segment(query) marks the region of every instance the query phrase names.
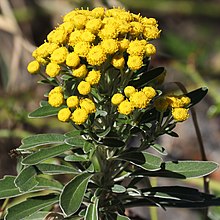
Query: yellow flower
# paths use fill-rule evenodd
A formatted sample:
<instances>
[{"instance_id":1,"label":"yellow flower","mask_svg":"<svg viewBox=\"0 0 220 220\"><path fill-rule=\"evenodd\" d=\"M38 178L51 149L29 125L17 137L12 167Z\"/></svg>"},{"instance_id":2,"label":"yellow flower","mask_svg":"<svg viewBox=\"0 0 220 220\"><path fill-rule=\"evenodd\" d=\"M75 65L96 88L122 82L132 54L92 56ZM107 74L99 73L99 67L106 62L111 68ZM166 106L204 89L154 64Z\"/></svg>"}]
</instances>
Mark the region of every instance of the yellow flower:
<instances>
[{"instance_id":1,"label":"yellow flower","mask_svg":"<svg viewBox=\"0 0 220 220\"><path fill-rule=\"evenodd\" d=\"M88 71L86 65L85 64L81 64L78 68L73 70L73 74L72 75L79 78L85 77Z\"/></svg>"},{"instance_id":2,"label":"yellow flower","mask_svg":"<svg viewBox=\"0 0 220 220\"><path fill-rule=\"evenodd\" d=\"M138 40L133 40L135 41L131 41L127 50L128 51L126 52L132 56L143 56L145 52L145 47L146 43L145 45L144 41Z\"/></svg>"},{"instance_id":3,"label":"yellow flower","mask_svg":"<svg viewBox=\"0 0 220 220\"><path fill-rule=\"evenodd\" d=\"M103 29L102 28L98 34L98 36L102 39L114 39L118 37L119 32L117 28L117 25L110 24L106 24Z\"/></svg>"},{"instance_id":4,"label":"yellow flower","mask_svg":"<svg viewBox=\"0 0 220 220\"><path fill-rule=\"evenodd\" d=\"M128 58L127 64L130 69L134 71L137 70L141 68L143 64L143 57L141 56L131 56L131 54Z\"/></svg>"},{"instance_id":5,"label":"yellow flower","mask_svg":"<svg viewBox=\"0 0 220 220\"><path fill-rule=\"evenodd\" d=\"M156 54L156 47L152 44L148 44L145 46L145 50L146 56L150 57L151 56L155 54Z\"/></svg>"},{"instance_id":6,"label":"yellow flower","mask_svg":"<svg viewBox=\"0 0 220 220\"><path fill-rule=\"evenodd\" d=\"M83 81L81 81L78 86L77 88L80 94L82 95L86 95L90 93L91 89L90 83Z\"/></svg>"},{"instance_id":7,"label":"yellow flower","mask_svg":"<svg viewBox=\"0 0 220 220\"><path fill-rule=\"evenodd\" d=\"M112 39L104 39L101 43L102 48L103 48L105 53L109 54L113 54L118 51L118 42L116 40Z\"/></svg>"},{"instance_id":8,"label":"yellow flower","mask_svg":"<svg viewBox=\"0 0 220 220\"><path fill-rule=\"evenodd\" d=\"M73 31L74 27L74 25L73 21L67 21L63 23L58 27L60 28L64 28L67 33L69 34Z\"/></svg>"},{"instance_id":9,"label":"yellow flower","mask_svg":"<svg viewBox=\"0 0 220 220\"><path fill-rule=\"evenodd\" d=\"M118 111L120 114L129 115L131 112L132 114L132 112L134 108L132 104L132 103L127 100L125 100L121 102L118 107Z\"/></svg>"},{"instance_id":10,"label":"yellow flower","mask_svg":"<svg viewBox=\"0 0 220 220\"><path fill-rule=\"evenodd\" d=\"M136 89L132 86L127 86L126 88L125 86L124 92L125 96L129 98L132 94L136 92Z\"/></svg>"},{"instance_id":11,"label":"yellow flower","mask_svg":"<svg viewBox=\"0 0 220 220\"><path fill-rule=\"evenodd\" d=\"M86 82L90 83L90 85L93 85L98 84L99 81L101 76L101 72L100 71L92 70L91 72L90 70L86 78L85 79Z\"/></svg>"},{"instance_id":12,"label":"yellow flower","mask_svg":"<svg viewBox=\"0 0 220 220\"><path fill-rule=\"evenodd\" d=\"M182 96L181 98L180 96L180 99L184 107L190 104L191 100L190 98L186 96Z\"/></svg>"},{"instance_id":13,"label":"yellow flower","mask_svg":"<svg viewBox=\"0 0 220 220\"><path fill-rule=\"evenodd\" d=\"M125 58L124 60L123 54L117 54L113 56L111 63L114 67L118 69L122 69L123 68L125 63Z\"/></svg>"},{"instance_id":14,"label":"yellow flower","mask_svg":"<svg viewBox=\"0 0 220 220\"><path fill-rule=\"evenodd\" d=\"M57 43L49 43L47 50L49 54L52 54L54 50L55 50L60 47L59 46Z\"/></svg>"},{"instance_id":15,"label":"yellow flower","mask_svg":"<svg viewBox=\"0 0 220 220\"><path fill-rule=\"evenodd\" d=\"M116 93L116 95L115 93L111 99L112 104L114 105L118 105L124 100L124 96L122 94L118 93Z\"/></svg>"},{"instance_id":16,"label":"yellow flower","mask_svg":"<svg viewBox=\"0 0 220 220\"><path fill-rule=\"evenodd\" d=\"M40 65L38 61L34 60L35 61L32 61L28 64L27 69L29 73L34 74L38 72L40 68Z\"/></svg>"},{"instance_id":17,"label":"yellow flower","mask_svg":"<svg viewBox=\"0 0 220 220\"><path fill-rule=\"evenodd\" d=\"M118 31L121 36L124 35L125 35L130 31L131 27L130 22L129 24L126 20L122 20L121 16L120 19L121 20L116 20L118 27L118 29L117 27Z\"/></svg>"},{"instance_id":18,"label":"yellow flower","mask_svg":"<svg viewBox=\"0 0 220 220\"><path fill-rule=\"evenodd\" d=\"M160 33L161 31L155 26L146 26L143 31L143 33L144 37L148 40L156 39L160 37Z\"/></svg>"},{"instance_id":19,"label":"yellow flower","mask_svg":"<svg viewBox=\"0 0 220 220\"><path fill-rule=\"evenodd\" d=\"M123 40L119 41L118 42L119 46L119 50L123 52L128 49L130 42L128 39L124 38Z\"/></svg>"},{"instance_id":20,"label":"yellow flower","mask_svg":"<svg viewBox=\"0 0 220 220\"><path fill-rule=\"evenodd\" d=\"M83 31L83 32L81 36L82 41L84 41L90 43L94 41L96 36L94 34L87 30Z\"/></svg>"},{"instance_id":21,"label":"yellow flower","mask_svg":"<svg viewBox=\"0 0 220 220\"><path fill-rule=\"evenodd\" d=\"M130 34L134 36L137 36L141 34L142 33L144 28L142 24L138 22L132 22L130 23L131 27Z\"/></svg>"},{"instance_id":22,"label":"yellow flower","mask_svg":"<svg viewBox=\"0 0 220 220\"><path fill-rule=\"evenodd\" d=\"M46 66L46 70L45 71L48 76L52 77L56 77L59 73L61 69L59 65L56 63L50 62L52 63L50 63Z\"/></svg>"},{"instance_id":23,"label":"yellow flower","mask_svg":"<svg viewBox=\"0 0 220 220\"><path fill-rule=\"evenodd\" d=\"M99 30L100 30L102 26L102 22L101 19L96 18L89 20L86 24L86 29L90 31L91 33L96 34L97 34Z\"/></svg>"},{"instance_id":24,"label":"yellow flower","mask_svg":"<svg viewBox=\"0 0 220 220\"><path fill-rule=\"evenodd\" d=\"M74 52L80 56L81 57L86 57L90 49L90 44L87 42L79 42L75 45L74 50Z\"/></svg>"},{"instance_id":25,"label":"yellow flower","mask_svg":"<svg viewBox=\"0 0 220 220\"><path fill-rule=\"evenodd\" d=\"M48 59L45 59L39 56L36 56L35 58L38 62L44 66L48 64Z\"/></svg>"},{"instance_id":26,"label":"yellow flower","mask_svg":"<svg viewBox=\"0 0 220 220\"><path fill-rule=\"evenodd\" d=\"M133 106L137 108L146 108L149 102L149 100L147 96L146 96L144 92L140 91L139 91L137 92L136 92L132 94L131 93L130 99L129 99Z\"/></svg>"},{"instance_id":27,"label":"yellow flower","mask_svg":"<svg viewBox=\"0 0 220 220\"><path fill-rule=\"evenodd\" d=\"M68 44L73 47L78 43L82 41L81 36L83 32L82 30L76 30L70 34Z\"/></svg>"},{"instance_id":28,"label":"yellow flower","mask_svg":"<svg viewBox=\"0 0 220 220\"><path fill-rule=\"evenodd\" d=\"M67 98L66 103L69 108L74 108L78 107L79 103L79 98L76 96L71 96Z\"/></svg>"},{"instance_id":29,"label":"yellow flower","mask_svg":"<svg viewBox=\"0 0 220 220\"><path fill-rule=\"evenodd\" d=\"M179 108L187 106L190 102L191 101L189 97L183 96L178 96L180 97L176 96L168 96L167 99L171 107L175 108Z\"/></svg>"},{"instance_id":30,"label":"yellow flower","mask_svg":"<svg viewBox=\"0 0 220 220\"><path fill-rule=\"evenodd\" d=\"M106 55L106 54L103 49L100 45L96 45L98 46L93 46L90 50L86 58L87 58L88 63L91 65L95 66L99 66L105 62L107 58Z\"/></svg>"},{"instance_id":31,"label":"yellow flower","mask_svg":"<svg viewBox=\"0 0 220 220\"><path fill-rule=\"evenodd\" d=\"M61 28L58 28L50 32L47 36L47 38L50 43L54 43L61 44L65 43L67 39L67 32L63 27L59 27Z\"/></svg>"},{"instance_id":32,"label":"yellow flower","mask_svg":"<svg viewBox=\"0 0 220 220\"><path fill-rule=\"evenodd\" d=\"M68 51L66 47L61 47L53 51L53 54L52 52L50 60L53 62L58 63L56 64L60 64L64 62L65 62L66 58L68 54Z\"/></svg>"},{"instance_id":33,"label":"yellow flower","mask_svg":"<svg viewBox=\"0 0 220 220\"><path fill-rule=\"evenodd\" d=\"M141 19L141 23L146 26L149 25L153 25L153 26L157 25L157 22L155 18L150 18L144 17Z\"/></svg>"},{"instance_id":34,"label":"yellow flower","mask_svg":"<svg viewBox=\"0 0 220 220\"><path fill-rule=\"evenodd\" d=\"M72 68L76 68L80 63L80 59L79 56L74 52L72 52L68 54L66 58L66 65L72 67Z\"/></svg>"},{"instance_id":35,"label":"yellow flower","mask_svg":"<svg viewBox=\"0 0 220 220\"><path fill-rule=\"evenodd\" d=\"M78 29L84 29L85 26L87 21L87 17L85 15L79 14L74 16L72 21L73 21L74 26Z\"/></svg>"},{"instance_id":36,"label":"yellow flower","mask_svg":"<svg viewBox=\"0 0 220 220\"><path fill-rule=\"evenodd\" d=\"M154 88L150 87L144 87L142 90L149 99L151 99L156 96L157 93L156 92Z\"/></svg>"},{"instance_id":37,"label":"yellow flower","mask_svg":"<svg viewBox=\"0 0 220 220\"><path fill-rule=\"evenodd\" d=\"M58 119L59 120L63 122L67 122L70 118L72 113L71 112L69 109L70 108L65 108L61 109L58 113L58 117L57 115Z\"/></svg>"},{"instance_id":38,"label":"yellow flower","mask_svg":"<svg viewBox=\"0 0 220 220\"><path fill-rule=\"evenodd\" d=\"M91 99L85 98L86 99L81 99L80 102L80 106L81 108L86 110L88 114L90 113L94 113L96 112L96 108L95 104Z\"/></svg>"},{"instance_id":39,"label":"yellow flower","mask_svg":"<svg viewBox=\"0 0 220 220\"><path fill-rule=\"evenodd\" d=\"M58 92L51 92L53 93L49 93L48 99L48 103L52 106L54 107L58 107L62 105L64 101L64 98L62 93Z\"/></svg>"},{"instance_id":40,"label":"yellow flower","mask_svg":"<svg viewBox=\"0 0 220 220\"><path fill-rule=\"evenodd\" d=\"M49 56L50 52L49 54L50 43L46 42L44 43L37 48L37 49L33 51L32 56L35 58L39 57L43 58L47 58L45 57Z\"/></svg>"},{"instance_id":41,"label":"yellow flower","mask_svg":"<svg viewBox=\"0 0 220 220\"><path fill-rule=\"evenodd\" d=\"M98 7L94 8L91 12L91 15L96 18L102 18L104 16L105 10L103 7Z\"/></svg>"},{"instance_id":42,"label":"yellow flower","mask_svg":"<svg viewBox=\"0 0 220 220\"><path fill-rule=\"evenodd\" d=\"M169 103L166 98L163 97L159 97L159 98L155 100L154 105L157 111L163 112L166 111L169 105Z\"/></svg>"},{"instance_id":43,"label":"yellow flower","mask_svg":"<svg viewBox=\"0 0 220 220\"><path fill-rule=\"evenodd\" d=\"M56 92L61 93L63 92L62 87L58 86L56 87L55 87L50 91L49 95L53 93L58 93Z\"/></svg>"},{"instance_id":44,"label":"yellow flower","mask_svg":"<svg viewBox=\"0 0 220 220\"><path fill-rule=\"evenodd\" d=\"M85 109L77 108L72 114L71 119L75 124L80 125L84 123L88 118L88 114L86 110Z\"/></svg>"},{"instance_id":45,"label":"yellow flower","mask_svg":"<svg viewBox=\"0 0 220 220\"><path fill-rule=\"evenodd\" d=\"M187 120L189 116L188 109L182 108L173 108L172 111L172 115L175 121L181 122L186 120L186 118Z\"/></svg>"}]
</instances>

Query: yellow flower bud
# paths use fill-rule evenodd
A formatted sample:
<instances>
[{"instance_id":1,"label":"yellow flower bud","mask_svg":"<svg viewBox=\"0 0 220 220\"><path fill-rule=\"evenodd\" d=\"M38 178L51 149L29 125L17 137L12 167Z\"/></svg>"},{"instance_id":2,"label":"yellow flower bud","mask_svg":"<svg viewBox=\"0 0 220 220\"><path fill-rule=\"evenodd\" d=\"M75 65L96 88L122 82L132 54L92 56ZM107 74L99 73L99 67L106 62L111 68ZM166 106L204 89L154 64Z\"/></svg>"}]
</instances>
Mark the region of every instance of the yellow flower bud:
<instances>
[{"instance_id":1,"label":"yellow flower bud","mask_svg":"<svg viewBox=\"0 0 220 220\"><path fill-rule=\"evenodd\" d=\"M120 114L129 115L131 112L132 114L132 112L134 108L132 104L132 103L127 100L125 100L121 102L118 107L118 111Z\"/></svg>"},{"instance_id":2,"label":"yellow flower bud","mask_svg":"<svg viewBox=\"0 0 220 220\"><path fill-rule=\"evenodd\" d=\"M116 95L115 93L111 99L112 104L114 105L118 105L124 100L124 96L122 94L118 93L116 93Z\"/></svg>"},{"instance_id":3,"label":"yellow flower bud","mask_svg":"<svg viewBox=\"0 0 220 220\"><path fill-rule=\"evenodd\" d=\"M101 77L101 73L100 71L92 70L90 71L89 72L86 78L85 79L86 82L90 83L90 85L93 85L98 84L99 81Z\"/></svg>"},{"instance_id":4,"label":"yellow flower bud","mask_svg":"<svg viewBox=\"0 0 220 220\"><path fill-rule=\"evenodd\" d=\"M32 74L36 74L39 70L40 69L40 65L38 61L34 60L35 61L31 61L28 65L27 68L28 72Z\"/></svg>"},{"instance_id":5,"label":"yellow flower bud","mask_svg":"<svg viewBox=\"0 0 220 220\"><path fill-rule=\"evenodd\" d=\"M69 120L72 113L71 112L69 109L70 108L65 108L61 109L58 113L58 117L57 115L58 119L59 120L63 122L67 122Z\"/></svg>"},{"instance_id":6,"label":"yellow flower bud","mask_svg":"<svg viewBox=\"0 0 220 220\"><path fill-rule=\"evenodd\" d=\"M46 66L46 70L45 71L48 76L52 77L56 77L59 73L61 69L59 65L56 63L50 62L52 63L50 63Z\"/></svg>"},{"instance_id":7,"label":"yellow flower bud","mask_svg":"<svg viewBox=\"0 0 220 220\"><path fill-rule=\"evenodd\" d=\"M69 108L77 108L79 104L79 100L77 96L71 96L67 98L66 103Z\"/></svg>"},{"instance_id":8,"label":"yellow flower bud","mask_svg":"<svg viewBox=\"0 0 220 220\"><path fill-rule=\"evenodd\" d=\"M184 121L189 118L189 116L188 109L182 108L173 108L172 111L172 115L175 121L181 122Z\"/></svg>"},{"instance_id":9,"label":"yellow flower bud","mask_svg":"<svg viewBox=\"0 0 220 220\"><path fill-rule=\"evenodd\" d=\"M123 54L117 54L113 56L111 63L114 67L118 69L122 69L123 68L125 63L125 58L124 60Z\"/></svg>"},{"instance_id":10,"label":"yellow flower bud","mask_svg":"<svg viewBox=\"0 0 220 220\"><path fill-rule=\"evenodd\" d=\"M134 71L140 69L142 67L143 63L143 57L141 56L129 56L128 59L127 64L130 69Z\"/></svg>"},{"instance_id":11,"label":"yellow flower bud","mask_svg":"<svg viewBox=\"0 0 220 220\"><path fill-rule=\"evenodd\" d=\"M88 118L88 114L86 110L85 109L77 108L72 114L71 119L75 124L80 125L84 123Z\"/></svg>"},{"instance_id":12,"label":"yellow flower bud","mask_svg":"<svg viewBox=\"0 0 220 220\"><path fill-rule=\"evenodd\" d=\"M89 83L85 81L81 81L78 86L77 88L80 94L82 95L86 95L90 93L91 89L91 87Z\"/></svg>"},{"instance_id":13,"label":"yellow flower bud","mask_svg":"<svg viewBox=\"0 0 220 220\"><path fill-rule=\"evenodd\" d=\"M81 108L86 110L88 114L90 113L94 113L96 112L96 108L95 103L90 99L87 98L80 100L80 106Z\"/></svg>"},{"instance_id":14,"label":"yellow flower bud","mask_svg":"<svg viewBox=\"0 0 220 220\"><path fill-rule=\"evenodd\" d=\"M125 96L129 98L132 94L136 92L136 89L132 86L127 86L126 88L125 86L124 92Z\"/></svg>"}]
</instances>

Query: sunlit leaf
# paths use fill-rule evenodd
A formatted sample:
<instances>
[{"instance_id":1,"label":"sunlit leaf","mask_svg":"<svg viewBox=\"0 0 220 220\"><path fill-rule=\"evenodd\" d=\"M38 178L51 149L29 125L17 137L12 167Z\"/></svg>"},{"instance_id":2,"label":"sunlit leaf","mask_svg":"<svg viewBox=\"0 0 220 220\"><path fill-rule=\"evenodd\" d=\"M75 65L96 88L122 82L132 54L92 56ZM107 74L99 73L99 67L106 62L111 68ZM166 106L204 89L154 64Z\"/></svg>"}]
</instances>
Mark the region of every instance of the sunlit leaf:
<instances>
[{"instance_id":1,"label":"sunlit leaf","mask_svg":"<svg viewBox=\"0 0 220 220\"><path fill-rule=\"evenodd\" d=\"M85 216L85 220L99 220L98 213L98 204L99 200L100 199L96 198L94 199L94 203L90 203L87 208Z\"/></svg>"},{"instance_id":2,"label":"sunlit leaf","mask_svg":"<svg viewBox=\"0 0 220 220\"><path fill-rule=\"evenodd\" d=\"M60 199L60 205L62 209L66 216L69 216L75 213L79 208L83 200L84 196L87 186L89 180L92 176L92 174L84 173L74 177L70 182L66 184L61 194Z\"/></svg>"}]
</instances>

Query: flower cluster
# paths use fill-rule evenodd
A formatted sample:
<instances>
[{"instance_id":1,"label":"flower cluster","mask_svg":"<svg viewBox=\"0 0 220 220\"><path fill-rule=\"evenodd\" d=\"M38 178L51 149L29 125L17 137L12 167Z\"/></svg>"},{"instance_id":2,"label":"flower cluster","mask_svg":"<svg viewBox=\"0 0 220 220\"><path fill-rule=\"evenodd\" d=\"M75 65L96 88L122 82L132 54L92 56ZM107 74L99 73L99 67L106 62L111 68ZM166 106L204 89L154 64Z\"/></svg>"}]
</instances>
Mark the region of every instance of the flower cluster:
<instances>
[{"instance_id":1,"label":"flower cluster","mask_svg":"<svg viewBox=\"0 0 220 220\"><path fill-rule=\"evenodd\" d=\"M178 122L185 121L189 116L189 112L188 114L189 109L187 107L190 103L191 101L189 97L185 96L168 96L164 97L161 97L156 100L155 99L154 105L157 110L161 112L163 112L167 110L167 108L171 108L173 118L175 119L173 120L180 121Z\"/></svg>"},{"instance_id":2,"label":"flower cluster","mask_svg":"<svg viewBox=\"0 0 220 220\"><path fill-rule=\"evenodd\" d=\"M48 102L51 106L56 107L64 106L58 114L58 119L64 122L70 119L77 124L82 124L87 120L88 114L96 112L95 102L94 98L91 94L92 88L96 87L105 71L109 66L115 70L119 70L125 73L127 69L131 72L139 70L144 64L144 59L148 58L156 53L156 47L148 41L158 38L161 32L158 27L157 21L153 18L149 18L128 12L120 8L107 9L99 7L92 10L76 9L70 12L63 17L63 22L55 29L48 34L47 40L32 53L35 60L30 62L27 69L32 74L44 71L47 78L54 78L57 82L58 87L50 91L48 98ZM144 91L137 91L128 99L131 101L125 100L118 105L118 111L123 114L130 114L134 108L145 108L151 99ZM73 90L67 93L62 75L68 75L76 85ZM131 88L127 87L125 91L126 98L130 96Z\"/></svg>"},{"instance_id":3,"label":"flower cluster","mask_svg":"<svg viewBox=\"0 0 220 220\"><path fill-rule=\"evenodd\" d=\"M156 95L157 94L154 88L150 87L145 87L141 90L139 91L132 86L129 86L125 87L124 91L125 97L123 94L119 93L114 94L111 100L112 104L118 106L118 111L120 114L129 115L135 108L138 109L146 108L149 104L150 102ZM126 100L125 98L126 96Z\"/></svg>"}]
</instances>

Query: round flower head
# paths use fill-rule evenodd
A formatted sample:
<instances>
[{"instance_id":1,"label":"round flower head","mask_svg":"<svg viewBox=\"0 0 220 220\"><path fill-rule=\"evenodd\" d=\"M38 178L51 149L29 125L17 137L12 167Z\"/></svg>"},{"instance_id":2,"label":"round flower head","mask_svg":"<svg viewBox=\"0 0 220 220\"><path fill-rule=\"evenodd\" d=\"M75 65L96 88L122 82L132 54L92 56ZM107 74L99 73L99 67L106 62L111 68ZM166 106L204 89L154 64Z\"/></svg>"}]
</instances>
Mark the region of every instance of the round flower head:
<instances>
[{"instance_id":1,"label":"round flower head","mask_svg":"<svg viewBox=\"0 0 220 220\"><path fill-rule=\"evenodd\" d=\"M140 35L143 31L144 27L141 23L137 22L131 22L130 25L131 23L131 28L130 33L131 35L136 36Z\"/></svg>"},{"instance_id":2,"label":"round flower head","mask_svg":"<svg viewBox=\"0 0 220 220\"><path fill-rule=\"evenodd\" d=\"M137 70L141 68L143 64L143 57L141 56L131 56L131 54L128 58L127 64L130 69L134 71Z\"/></svg>"},{"instance_id":3,"label":"round flower head","mask_svg":"<svg viewBox=\"0 0 220 220\"><path fill-rule=\"evenodd\" d=\"M59 27L61 28L58 28L52 31L48 34L47 38L50 43L54 43L61 44L65 43L65 42L67 39L67 32L63 27Z\"/></svg>"},{"instance_id":4,"label":"round flower head","mask_svg":"<svg viewBox=\"0 0 220 220\"><path fill-rule=\"evenodd\" d=\"M113 56L111 63L114 67L118 69L122 69L123 68L125 63L125 58L124 60L123 54L117 54Z\"/></svg>"},{"instance_id":5,"label":"round flower head","mask_svg":"<svg viewBox=\"0 0 220 220\"><path fill-rule=\"evenodd\" d=\"M80 42L76 44L74 48L74 52L80 56L81 57L86 57L86 56L88 53L90 49L90 44L87 42Z\"/></svg>"},{"instance_id":6,"label":"round flower head","mask_svg":"<svg viewBox=\"0 0 220 220\"><path fill-rule=\"evenodd\" d=\"M49 93L49 95L53 93L62 93L63 92L62 87L58 86L56 87L54 87Z\"/></svg>"},{"instance_id":7,"label":"round flower head","mask_svg":"<svg viewBox=\"0 0 220 220\"><path fill-rule=\"evenodd\" d=\"M132 94L136 92L136 89L132 86L127 86L126 88L125 86L124 92L125 96L129 98Z\"/></svg>"},{"instance_id":8,"label":"round flower head","mask_svg":"<svg viewBox=\"0 0 220 220\"><path fill-rule=\"evenodd\" d=\"M92 47L89 52L87 56L87 60L89 64L95 66L99 66L105 62L107 58L106 55L106 54L103 49L100 45L99 45Z\"/></svg>"},{"instance_id":9,"label":"round flower head","mask_svg":"<svg viewBox=\"0 0 220 220\"><path fill-rule=\"evenodd\" d=\"M102 18L104 16L105 10L103 7L98 7L94 8L91 12L91 15L96 18Z\"/></svg>"},{"instance_id":10,"label":"round flower head","mask_svg":"<svg viewBox=\"0 0 220 220\"><path fill-rule=\"evenodd\" d=\"M134 92L136 93L131 94L130 99L130 101L134 107L139 108L146 108L149 102L149 100L147 96L146 96L144 92L140 91L138 92Z\"/></svg>"},{"instance_id":11,"label":"round flower head","mask_svg":"<svg viewBox=\"0 0 220 220\"><path fill-rule=\"evenodd\" d=\"M110 24L106 24L103 29L101 29L98 35L101 39L115 39L117 38L119 33L117 27L117 25Z\"/></svg>"},{"instance_id":12,"label":"round flower head","mask_svg":"<svg viewBox=\"0 0 220 220\"><path fill-rule=\"evenodd\" d=\"M77 88L80 94L82 95L86 95L90 93L91 89L90 83L89 83L85 81L81 81L78 86Z\"/></svg>"},{"instance_id":13,"label":"round flower head","mask_svg":"<svg viewBox=\"0 0 220 220\"><path fill-rule=\"evenodd\" d=\"M95 35L89 31L87 30L83 31L83 32L81 36L82 41L90 43L94 41L95 39Z\"/></svg>"},{"instance_id":14,"label":"round flower head","mask_svg":"<svg viewBox=\"0 0 220 220\"><path fill-rule=\"evenodd\" d=\"M67 122L70 118L72 113L71 112L69 109L70 108L65 108L61 109L58 113L58 120L62 121L63 122Z\"/></svg>"},{"instance_id":15,"label":"round flower head","mask_svg":"<svg viewBox=\"0 0 220 220\"><path fill-rule=\"evenodd\" d=\"M181 122L186 120L186 118L187 120L189 116L188 109L182 108L173 108L172 111L172 115L175 121Z\"/></svg>"},{"instance_id":16,"label":"round flower head","mask_svg":"<svg viewBox=\"0 0 220 220\"><path fill-rule=\"evenodd\" d=\"M111 99L112 104L114 105L118 105L124 100L124 96L122 94L118 93L116 93L116 95L115 93Z\"/></svg>"},{"instance_id":17,"label":"round flower head","mask_svg":"<svg viewBox=\"0 0 220 220\"><path fill-rule=\"evenodd\" d=\"M29 73L34 74L38 72L40 68L40 65L38 61L34 60L35 61L32 61L28 64L27 69Z\"/></svg>"},{"instance_id":18,"label":"round flower head","mask_svg":"<svg viewBox=\"0 0 220 220\"><path fill-rule=\"evenodd\" d=\"M179 96L181 97L175 96L168 96L167 99L169 103L172 108L179 108L187 106L190 102L190 98L186 97L182 96L184 97Z\"/></svg>"},{"instance_id":19,"label":"round flower head","mask_svg":"<svg viewBox=\"0 0 220 220\"><path fill-rule=\"evenodd\" d=\"M74 26L78 29L84 29L85 26L87 21L87 17L85 15L79 14L74 16L72 21L73 21Z\"/></svg>"},{"instance_id":20,"label":"round flower head","mask_svg":"<svg viewBox=\"0 0 220 220\"><path fill-rule=\"evenodd\" d=\"M73 21L67 21L63 23L58 27L60 28L64 28L67 33L69 34L73 31L74 27Z\"/></svg>"},{"instance_id":21,"label":"round flower head","mask_svg":"<svg viewBox=\"0 0 220 220\"><path fill-rule=\"evenodd\" d=\"M119 50L123 52L128 49L130 42L128 39L124 38L123 40L119 41L118 42L119 46Z\"/></svg>"},{"instance_id":22,"label":"round flower head","mask_svg":"<svg viewBox=\"0 0 220 220\"><path fill-rule=\"evenodd\" d=\"M154 88L150 87L144 87L142 90L149 99L151 99L156 96L157 93L156 92Z\"/></svg>"},{"instance_id":23,"label":"round flower head","mask_svg":"<svg viewBox=\"0 0 220 220\"><path fill-rule=\"evenodd\" d=\"M46 66L46 70L45 71L48 76L52 77L56 77L59 73L61 69L59 65L56 63L50 62L52 63L50 63Z\"/></svg>"},{"instance_id":24,"label":"round flower head","mask_svg":"<svg viewBox=\"0 0 220 220\"><path fill-rule=\"evenodd\" d=\"M96 34L97 34L99 30L102 26L102 22L101 19L95 18L90 20L86 23L86 29L90 31L91 33Z\"/></svg>"},{"instance_id":25,"label":"round flower head","mask_svg":"<svg viewBox=\"0 0 220 220\"><path fill-rule=\"evenodd\" d=\"M88 71L85 64L80 65L77 69L75 69L73 70L73 74L72 75L79 78L85 77Z\"/></svg>"},{"instance_id":26,"label":"round flower head","mask_svg":"<svg viewBox=\"0 0 220 220\"><path fill-rule=\"evenodd\" d=\"M191 100L190 98L186 96L182 96L181 98L180 96L180 99L184 107L190 104Z\"/></svg>"},{"instance_id":27,"label":"round flower head","mask_svg":"<svg viewBox=\"0 0 220 220\"><path fill-rule=\"evenodd\" d=\"M52 92L54 93L49 93L48 99L48 103L52 106L54 107L58 107L62 105L64 101L64 98L62 93L58 92Z\"/></svg>"},{"instance_id":28,"label":"round flower head","mask_svg":"<svg viewBox=\"0 0 220 220\"><path fill-rule=\"evenodd\" d=\"M132 56L143 56L145 52L145 47L146 45L142 42L144 41L137 40L133 40L135 41L131 41L127 50L128 53Z\"/></svg>"},{"instance_id":29,"label":"round flower head","mask_svg":"<svg viewBox=\"0 0 220 220\"><path fill-rule=\"evenodd\" d=\"M85 109L77 108L72 114L71 119L75 124L80 125L84 123L88 118L88 114L86 110Z\"/></svg>"},{"instance_id":30,"label":"round flower head","mask_svg":"<svg viewBox=\"0 0 220 220\"><path fill-rule=\"evenodd\" d=\"M156 47L152 44L147 44L145 47L146 56L149 57L155 54L156 54Z\"/></svg>"},{"instance_id":31,"label":"round flower head","mask_svg":"<svg viewBox=\"0 0 220 220\"><path fill-rule=\"evenodd\" d=\"M68 54L66 58L66 65L70 67L75 68L80 64L80 59L78 55L74 52L72 52Z\"/></svg>"},{"instance_id":32,"label":"round flower head","mask_svg":"<svg viewBox=\"0 0 220 220\"><path fill-rule=\"evenodd\" d=\"M32 54L34 58L38 57L45 58L48 56L49 56L50 52L49 54L50 43L46 42L41 45L34 51L33 52Z\"/></svg>"},{"instance_id":33,"label":"round flower head","mask_svg":"<svg viewBox=\"0 0 220 220\"><path fill-rule=\"evenodd\" d=\"M58 64L62 64L61 63L65 62L66 58L68 54L68 51L66 47L61 47L53 51L53 53L51 55L50 59L53 63L54 62Z\"/></svg>"},{"instance_id":34,"label":"round flower head","mask_svg":"<svg viewBox=\"0 0 220 220\"><path fill-rule=\"evenodd\" d=\"M78 43L82 41L81 37L83 32L82 30L76 30L70 34L68 44L73 47Z\"/></svg>"},{"instance_id":35,"label":"round flower head","mask_svg":"<svg viewBox=\"0 0 220 220\"><path fill-rule=\"evenodd\" d=\"M163 112L166 111L169 105L169 103L166 98L163 97L159 97L159 98L155 100L154 105L157 111Z\"/></svg>"},{"instance_id":36,"label":"round flower head","mask_svg":"<svg viewBox=\"0 0 220 220\"><path fill-rule=\"evenodd\" d=\"M91 99L86 98L81 100L80 101L80 107L86 110L88 114L91 113L95 113L96 111L96 107L94 103Z\"/></svg>"},{"instance_id":37,"label":"round flower head","mask_svg":"<svg viewBox=\"0 0 220 220\"><path fill-rule=\"evenodd\" d=\"M117 52L118 48L118 44L116 40L112 39L106 39L102 41L101 45L105 52L105 53L110 54L115 54L113 53Z\"/></svg>"},{"instance_id":38,"label":"round flower head","mask_svg":"<svg viewBox=\"0 0 220 220\"><path fill-rule=\"evenodd\" d=\"M79 98L76 96L71 96L67 98L66 103L69 108L77 108L79 104Z\"/></svg>"},{"instance_id":39,"label":"round flower head","mask_svg":"<svg viewBox=\"0 0 220 220\"><path fill-rule=\"evenodd\" d=\"M90 83L90 85L93 85L98 84L99 81L101 77L101 73L100 71L92 70L90 71L89 72L86 78L85 79L86 82Z\"/></svg>"},{"instance_id":40,"label":"round flower head","mask_svg":"<svg viewBox=\"0 0 220 220\"><path fill-rule=\"evenodd\" d=\"M144 37L148 40L156 39L159 38L160 34L161 31L155 26L146 26L143 31L143 33Z\"/></svg>"},{"instance_id":41,"label":"round flower head","mask_svg":"<svg viewBox=\"0 0 220 220\"><path fill-rule=\"evenodd\" d=\"M129 115L131 112L132 114L132 112L134 108L132 104L132 103L127 100L125 100L121 102L118 107L118 111L120 114Z\"/></svg>"}]
</instances>

